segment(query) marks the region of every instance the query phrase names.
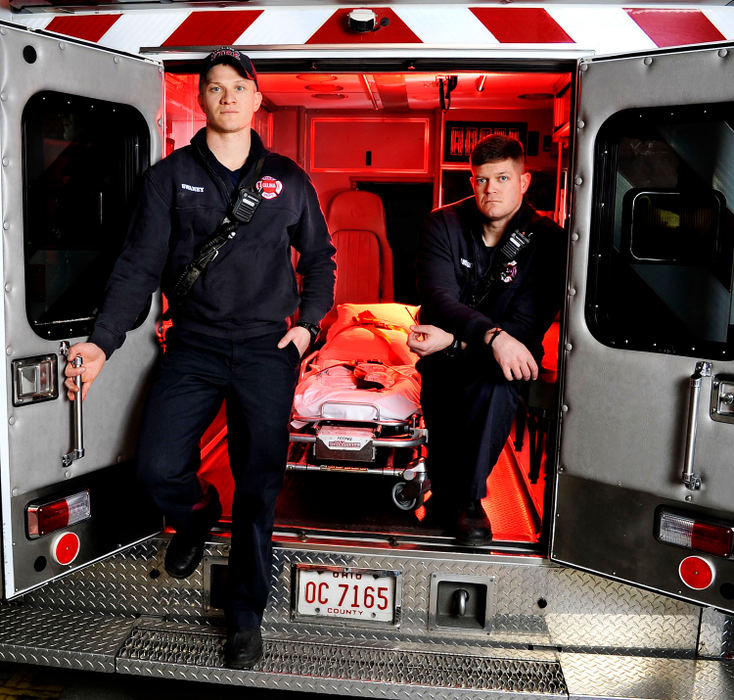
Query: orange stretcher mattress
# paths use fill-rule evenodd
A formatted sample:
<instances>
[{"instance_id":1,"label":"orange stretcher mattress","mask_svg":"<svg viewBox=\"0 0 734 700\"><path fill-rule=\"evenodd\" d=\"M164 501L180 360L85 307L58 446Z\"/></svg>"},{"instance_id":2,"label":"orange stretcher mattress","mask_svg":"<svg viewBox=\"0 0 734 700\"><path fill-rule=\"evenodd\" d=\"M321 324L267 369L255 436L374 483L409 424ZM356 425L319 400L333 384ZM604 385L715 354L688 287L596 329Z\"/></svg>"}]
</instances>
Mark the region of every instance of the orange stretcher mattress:
<instances>
[{"instance_id":1,"label":"orange stretcher mattress","mask_svg":"<svg viewBox=\"0 0 734 700\"><path fill-rule=\"evenodd\" d=\"M302 425L310 421L323 419L374 422L404 421L420 411L420 376L415 366L419 357L406 346L410 325L415 324L418 308L397 303L347 304L337 306L337 319L329 329L325 345L308 359L294 398L294 424Z\"/></svg>"}]
</instances>

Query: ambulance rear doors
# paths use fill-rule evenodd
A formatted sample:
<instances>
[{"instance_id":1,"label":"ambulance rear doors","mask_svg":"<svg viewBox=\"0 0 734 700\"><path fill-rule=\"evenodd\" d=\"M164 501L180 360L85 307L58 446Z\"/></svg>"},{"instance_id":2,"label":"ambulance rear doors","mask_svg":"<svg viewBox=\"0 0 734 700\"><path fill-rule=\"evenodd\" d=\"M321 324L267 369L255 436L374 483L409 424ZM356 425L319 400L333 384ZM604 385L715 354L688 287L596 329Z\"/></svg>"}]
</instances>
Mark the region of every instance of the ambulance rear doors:
<instances>
[{"instance_id":1,"label":"ambulance rear doors","mask_svg":"<svg viewBox=\"0 0 734 700\"><path fill-rule=\"evenodd\" d=\"M586 59L580 61L574 171L566 334L562 344L564 382L561 399L561 438L557 466L551 557L557 561L726 611L734 611L734 292L734 53L731 46L719 44L619 57Z\"/></svg>"},{"instance_id":2,"label":"ambulance rear doors","mask_svg":"<svg viewBox=\"0 0 734 700\"><path fill-rule=\"evenodd\" d=\"M0 324L6 361L2 377L5 399L0 410L0 484L2 511L3 594L8 599L158 530L160 524L135 487L132 466L136 430L145 383L157 351L155 324L160 305L152 298L122 349L111 357L79 412L63 391L64 346L87 339L112 265L120 250L132 199L143 171L162 152L158 120L162 103L162 71L158 64L59 37L0 25L0 184L2 235L3 304Z\"/></svg>"}]
</instances>

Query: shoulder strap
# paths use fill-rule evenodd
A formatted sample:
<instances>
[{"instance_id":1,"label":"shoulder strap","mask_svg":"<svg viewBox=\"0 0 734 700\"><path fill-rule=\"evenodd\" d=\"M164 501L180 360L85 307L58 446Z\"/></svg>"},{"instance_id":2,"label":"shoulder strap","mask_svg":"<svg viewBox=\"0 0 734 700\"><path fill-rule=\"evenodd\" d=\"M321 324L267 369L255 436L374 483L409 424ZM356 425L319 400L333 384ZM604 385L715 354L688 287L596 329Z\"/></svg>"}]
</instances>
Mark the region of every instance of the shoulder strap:
<instances>
[{"instance_id":1,"label":"shoulder strap","mask_svg":"<svg viewBox=\"0 0 734 700\"><path fill-rule=\"evenodd\" d=\"M496 255L488 272L479 282L468 301L468 305L476 309L484 302L496 285L500 277L500 273L507 263L516 258L518 254L530 244L534 235L533 231L523 232L518 229L511 233Z\"/></svg>"},{"instance_id":2,"label":"shoulder strap","mask_svg":"<svg viewBox=\"0 0 734 700\"><path fill-rule=\"evenodd\" d=\"M233 239L237 232L237 223L232 221L229 212L219 225L212 236L202 246L194 259L186 266L174 285L173 292L174 300L180 300L188 294L193 285L209 263L213 261L227 242ZM255 168L247 181L241 180L237 192L244 190L248 192L253 191L254 186L261 173L266 155L264 153L259 159Z\"/></svg>"}]
</instances>

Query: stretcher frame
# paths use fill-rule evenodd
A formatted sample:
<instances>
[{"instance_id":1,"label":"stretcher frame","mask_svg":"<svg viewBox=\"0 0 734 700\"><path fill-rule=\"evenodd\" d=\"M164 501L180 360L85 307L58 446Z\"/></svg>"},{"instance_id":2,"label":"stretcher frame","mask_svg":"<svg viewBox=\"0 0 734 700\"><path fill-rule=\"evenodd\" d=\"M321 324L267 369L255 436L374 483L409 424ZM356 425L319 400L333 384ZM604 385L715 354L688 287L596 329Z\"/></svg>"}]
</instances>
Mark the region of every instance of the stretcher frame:
<instances>
[{"instance_id":1,"label":"stretcher frame","mask_svg":"<svg viewBox=\"0 0 734 700\"><path fill-rule=\"evenodd\" d=\"M327 400L322 403L318 415L304 416L293 412L291 423L303 423L302 428L289 432L289 450L286 470L297 472L334 472L364 474L394 478L398 480L392 490L392 501L400 510L413 510L423 505L424 495L430 485L427 476L424 445L427 441L427 431L423 425L421 412L416 411L405 419L381 419L379 406L365 401L352 402ZM371 428L374 432L371 442L374 449L374 460L349 460L339 456L333 459L315 458L315 446L319 439L319 431L324 426L343 426L348 433L350 428ZM329 418L325 416L325 408L331 405L347 405L367 407L374 410L374 419L368 421L345 418ZM317 350L302 361L299 382L303 380L318 355ZM406 461L396 460L396 450L413 449L412 459ZM384 427L397 433L386 436L380 434Z\"/></svg>"}]
</instances>

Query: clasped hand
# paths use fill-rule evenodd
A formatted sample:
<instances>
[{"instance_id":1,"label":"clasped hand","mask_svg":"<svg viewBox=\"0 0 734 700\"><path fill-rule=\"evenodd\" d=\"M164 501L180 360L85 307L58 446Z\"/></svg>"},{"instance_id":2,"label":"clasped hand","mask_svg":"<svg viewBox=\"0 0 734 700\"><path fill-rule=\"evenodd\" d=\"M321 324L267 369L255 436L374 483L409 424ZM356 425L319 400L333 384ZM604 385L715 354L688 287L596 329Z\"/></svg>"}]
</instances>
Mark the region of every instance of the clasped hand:
<instances>
[{"instance_id":1,"label":"clasped hand","mask_svg":"<svg viewBox=\"0 0 734 700\"><path fill-rule=\"evenodd\" d=\"M503 330L494 339L491 346L491 350L505 377L508 381L538 379L538 366L533 356L524 344ZM483 341L488 344L495 331L488 331Z\"/></svg>"},{"instance_id":2,"label":"clasped hand","mask_svg":"<svg viewBox=\"0 0 734 700\"><path fill-rule=\"evenodd\" d=\"M441 351L450 346L454 340L453 334L447 332L442 329L432 325L411 325L407 344L415 353L422 357Z\"/></svg>"},{"instance_id":3,"label":"clasped hand","mask_svg":"<svg viewBox=\"0 0 734 700\"><path fill-rule=\"evenodd\" d=\"M503 330L495 338L491 346L492 352L505 377L508 381L538 379L538 366L533 356L525 345ZM412 325L410 329L407 345L422 358L448 348L454 341L454 335L442 329L432 325ZM484 339L485 344L489 343L494 331L488 331Z\"/></svg>"}]
</instances>

